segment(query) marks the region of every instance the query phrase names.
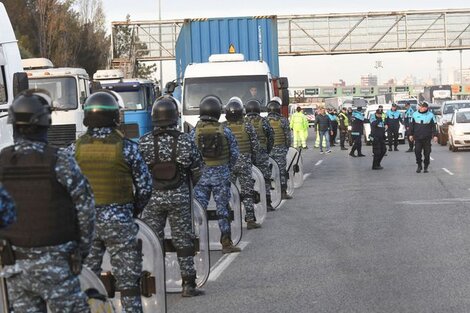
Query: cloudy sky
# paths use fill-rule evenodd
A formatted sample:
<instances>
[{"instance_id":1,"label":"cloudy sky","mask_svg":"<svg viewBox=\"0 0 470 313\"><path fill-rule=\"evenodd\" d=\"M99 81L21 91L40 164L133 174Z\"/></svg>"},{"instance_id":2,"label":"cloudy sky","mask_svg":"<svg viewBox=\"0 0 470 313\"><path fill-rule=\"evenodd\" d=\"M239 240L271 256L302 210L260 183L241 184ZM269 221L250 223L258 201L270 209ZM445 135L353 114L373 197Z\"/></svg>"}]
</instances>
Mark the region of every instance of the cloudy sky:
<instances>
[{"instance_id":1,"label":"cloudy sky","mask_svg":"<svg viewBox=\"0 0 470 313\"><path fill-rule=\"evenodd\" d=\"M434 0L397 0L393 1L345 0L255 0L218 1L200 0L161 0L162 19L173 19L205 17L245 16L260 15L278 15L328 13L358 12L410 10L444 9L457 8L470 8L470 2L461 0L438 1ZM380 73L380 79L396 78L400 80L410 74L422 79L437 77L437 52L423 53L402 53L362 55L296 57L282 57L280 61L281 69L281 75L289 77L291 86L301 86L328 85L343 78L348 84L357 84L361 75L370 73L376 74L374 67L376 60L382 60L383 68ZM125 20L125 15L130 14L132 20L146 20L158 18L158 0L103 0L108 22L120 20ZM459 52L444 52L442 55L444 72L443 79L447 80L447 73L459 68L460 61ZM172 80L175 76L174 63L166 62L163 68L164 72L164 81ZM470 52L464 50L463 57L463 68L470 68Z\"/></svg>"}]
</instances>

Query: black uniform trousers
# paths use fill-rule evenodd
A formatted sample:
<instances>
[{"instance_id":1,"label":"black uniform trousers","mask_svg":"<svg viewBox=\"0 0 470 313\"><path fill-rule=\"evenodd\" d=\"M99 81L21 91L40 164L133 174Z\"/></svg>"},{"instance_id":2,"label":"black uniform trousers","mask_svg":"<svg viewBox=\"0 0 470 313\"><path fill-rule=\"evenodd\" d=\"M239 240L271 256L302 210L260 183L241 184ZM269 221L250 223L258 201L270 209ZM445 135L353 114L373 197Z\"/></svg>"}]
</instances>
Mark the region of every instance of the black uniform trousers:
<instances>
[{"instance_id":1,"label":"black uniform trousers","mask_svg":"<svg viewBox=\"0 0 470 313\"><path fill-rule=\"evenodd\" d=\"M408 126L407 129L405 133L405 135L408 141L409 146L409 150L413 150L414 146L414 142L409 140L410 133L409 128Z\"/></svg>"},{"instance_id":2,"label":"black uniform trousers","mask_svg":"<svg viewBox=\"0 0 470 313\"><path fill-rule=\"evenodd\" d=\"M392 146L393 145L396 149L398 146L399 128L395 127L389 127L387 131L388 141L388 145L391 150Z\"/></svg>"},{"instance_id":3,"label":"black uniform trousers","mask_svg":"<svg viewBox=\"0 0 470 313\"><path fill-rule=\"evenodd\" d=\"M347 130L340 130L340 144L341 148L345 148L345 145L346 137L348 134Z\"/></svg>"},{"instance_id":4,"label":"black uniform trousers","mask_svg":"<svg viewBox=\"0 0 470 313\"><path fill-rule=\"evenodd\" d=\"M338 131L338 127L337 123L334 123L333 121L332 125L332 129L333 135L331 135L330 140L330 144L331 146L335 146L336 144L336 139Z\"/></svg>"},{"instance_id":5,"label":"black uniform trousers","mask_svg":"<svg viewBox=\"0 0 470 313\"><path fill-rule=\"evenodd\" d=\"M376 167L381 166L381 162L383 158L386 153L386 147L385 140L383 139L375 139L375 137L372 143L372 148L374 157L373 158L373 167Z\"/></svg>"},{"instance_id":6,"label":"black uniform trousers","mask_svg":"<svg viewBox=\"0 0 470 313\"><path fill-rule=\"evenodd\" d=\"M357 149L358 154L362 154L362 135L352 135L353 145L350 153L353 154Z\"/></svg>"},{"instance_id":7,"label":"black uniform trousers","mask_svg":"<svg viewBox=\"0 0 470 313\"><path fill-rule=\"evenodd\" d=\"M430 164L431 144L431 139L427 138L429 139L415 139L415 151L416 161L418 165L421 165L423 160L422 158L422 154L424 151L424 166L426 167Z\"/></svg>"}]
</instances>

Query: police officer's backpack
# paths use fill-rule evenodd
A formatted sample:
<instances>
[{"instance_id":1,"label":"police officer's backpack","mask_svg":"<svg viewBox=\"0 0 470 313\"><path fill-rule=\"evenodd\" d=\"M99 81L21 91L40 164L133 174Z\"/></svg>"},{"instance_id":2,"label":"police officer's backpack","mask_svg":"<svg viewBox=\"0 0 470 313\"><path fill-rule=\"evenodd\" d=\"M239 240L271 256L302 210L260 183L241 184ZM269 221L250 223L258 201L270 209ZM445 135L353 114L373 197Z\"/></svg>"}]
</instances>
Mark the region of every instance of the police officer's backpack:
<instances>
[{"instance_id":1,"label":"police officer's backpack","mask_svg":"<svg viewBox=\"0 0 470 313\"><path fill-rule=\"evenodd\" d=\"M154 132L154 144L155 162L151 165L151 169L153 180L153 185L155 189L160 190L169 190L178 188L183 183L181 175L181 169L176 160L176 153L179 136L182 134L178 131L174 130L163 130L165 131ZM162 135L170 135L173 139L171 157L171 161L161 161L159 154L159 148L158 137Z\"/></svg>"}]
</instances>

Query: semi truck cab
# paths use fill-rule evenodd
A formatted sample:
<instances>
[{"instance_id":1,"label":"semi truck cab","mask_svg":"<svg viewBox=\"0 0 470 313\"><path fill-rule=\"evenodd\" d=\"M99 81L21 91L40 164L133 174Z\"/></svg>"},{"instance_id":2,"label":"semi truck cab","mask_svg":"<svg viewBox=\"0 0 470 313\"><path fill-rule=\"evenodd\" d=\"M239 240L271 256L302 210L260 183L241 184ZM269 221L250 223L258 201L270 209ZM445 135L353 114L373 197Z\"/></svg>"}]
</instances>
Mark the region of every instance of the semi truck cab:
<instances>
[{"instance_id":1,"label":"semi truck cab","mask_svg":"<svg viewBox=\"0 0 470 313\"><path fill-rule=\"evenodd\" d=\"M121 128L126 137L134 140L138 140L142 136L152 130L152 123L151 114L153 104L159 94L159 90L157 84L151 80L136 78L124 79L122 74L115 70L101 70L94 74L94 80L99 81L103 89L111 90L119 94L123 98L124 106L122 113Z\"/></svg>"},{"instance_id":2,"label":"semi truck cab","mask_svg":"<svg viewBox=\"0 0 470 313\"><path fill-rule=\"evenodd\" d=\"M80 68L54 68L51 60L41 58L35 59L27 59L23 60L23 65L28 75L30 88L47 90L51 94L53 101L52 125L48 133L48 140L50 144L57 146L66 146L72 143L81 135L86 132L86 128L83 124L84 111L83 110L83 105L86 99L90 94L89 81L89 77L86 71Z\"/></svg>"}]
</instances>

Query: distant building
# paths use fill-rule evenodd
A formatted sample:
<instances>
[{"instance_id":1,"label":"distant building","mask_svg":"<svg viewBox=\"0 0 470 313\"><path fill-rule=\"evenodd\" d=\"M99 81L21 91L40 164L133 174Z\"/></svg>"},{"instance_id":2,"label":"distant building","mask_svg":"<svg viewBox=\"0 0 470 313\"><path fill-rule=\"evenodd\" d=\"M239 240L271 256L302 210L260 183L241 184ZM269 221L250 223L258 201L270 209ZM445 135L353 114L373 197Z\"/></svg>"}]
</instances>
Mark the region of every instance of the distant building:
<instances>
[{"instance_id":1,"label":"distant building","mask_svg":"<svg viewBox=\"0 0 470 313\"><path fill-rule=\"evenodd\" d=\"M467 69L462 69L462 82L460 82L461 78L460 70L455 70L454 73L453 82L457 84L461 84L460 83L464 85L470 84L470 68L465 68Z\"/></svg>"},{"instance_id":2,"label":"distant building","mask_svg":"<svg viewBox=\"0 0 470 313\"><path fill-rule=\"evenodd\" d=\"M361 76L361 86L364 87L377 86L378 84L378 79L376 75L372 75L371 74L367 75Z\"/></svg>"}]
</instances>

